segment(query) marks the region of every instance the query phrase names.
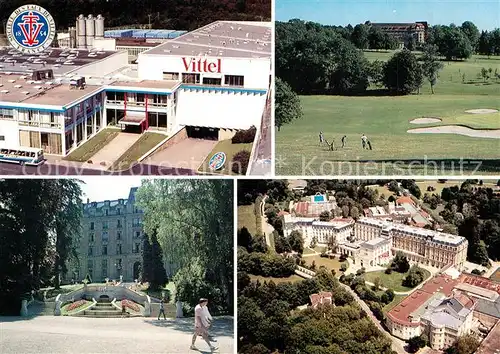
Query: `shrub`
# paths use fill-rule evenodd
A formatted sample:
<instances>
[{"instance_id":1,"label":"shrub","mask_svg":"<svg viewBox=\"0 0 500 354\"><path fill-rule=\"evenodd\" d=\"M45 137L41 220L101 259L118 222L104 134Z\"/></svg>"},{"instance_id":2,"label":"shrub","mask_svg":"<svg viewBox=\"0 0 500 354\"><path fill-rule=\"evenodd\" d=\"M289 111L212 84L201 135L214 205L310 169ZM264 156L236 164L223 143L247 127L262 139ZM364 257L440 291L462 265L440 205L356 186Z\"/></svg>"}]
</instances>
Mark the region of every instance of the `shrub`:
<instances>
[{"instance_id":1,"label":"shrub","mask_svg":"<svg viewBox=\"0 0 500 354\"><path fill-rule=\"evenodd\" d=\"M342 272L345 272L347 269L348 268L346 263L342 263L340 269Z\"/></svg>"},{"instance_id":2,"label":"shrub","mask_svg":"<svg viewBox=\"0 0 500 354\"><path fill-rule=\"evenodd\" d=\"M237 153L234 156L231 163L231 169L233 173L244 175L246 174L249 162L250 156L250 152L246 150L242 150Z\"/></svg>"},{"instance_id":3,"label":"shrub","mask_svg":"<svg viewBox=\"0 0 500 354\"><path fill-rule=\"evenodd\" d=\"M329 256L324 252L320 254L320 257L325 258L326 258Z\"/></svg>"},{"instance_id":4,"label":"shrub","mask_svg":"<svg viewBox=\"0 0 500 354\"><path fill-rule=\"evenodd\" d=\"M241 130L239 131L233 136L232 141L233 144L251 143L254 141L257 130L255 126L253 126L246 130Z\"/></svg>"}]
</instances>

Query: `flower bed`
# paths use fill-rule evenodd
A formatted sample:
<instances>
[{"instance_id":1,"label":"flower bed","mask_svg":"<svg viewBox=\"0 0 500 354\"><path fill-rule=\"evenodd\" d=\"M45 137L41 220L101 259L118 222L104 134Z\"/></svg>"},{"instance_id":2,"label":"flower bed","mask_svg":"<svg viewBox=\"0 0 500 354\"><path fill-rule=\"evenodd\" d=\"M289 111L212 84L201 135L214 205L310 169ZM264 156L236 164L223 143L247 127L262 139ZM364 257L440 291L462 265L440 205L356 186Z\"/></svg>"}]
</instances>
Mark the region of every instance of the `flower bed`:
<instances>
[{"instance_id":1,"label":"flower bed","mask_svg":"<svg viewBox=\"0 0 500 354\"><path fill-rule=\"evenodd\" d=\"M88 302L85 300L79 300L70 304L66 309L67 312L72 311L86 304Z\"/></svg>"},{"instance_id":2,"label":"flower bed","mask_svg":"<svg viewBox=\"0 0 500 354\"><path fill-rule=\"evenodd\" d=\"M136 312L140 312L140 310L139 306L135 303L131 301L127 300L122 300L121 303L122 309L123 307L127 308L127 307L131 309Z\"/></svg>"}]
</instances>

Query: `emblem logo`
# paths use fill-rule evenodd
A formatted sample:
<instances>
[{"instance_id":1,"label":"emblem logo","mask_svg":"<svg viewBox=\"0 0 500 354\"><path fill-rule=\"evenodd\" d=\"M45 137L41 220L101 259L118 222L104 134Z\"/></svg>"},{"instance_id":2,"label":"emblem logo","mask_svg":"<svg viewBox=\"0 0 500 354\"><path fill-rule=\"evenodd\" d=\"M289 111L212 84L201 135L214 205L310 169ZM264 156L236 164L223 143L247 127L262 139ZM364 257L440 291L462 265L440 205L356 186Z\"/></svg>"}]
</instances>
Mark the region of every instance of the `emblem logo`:
<instances>
[{"instance_id":1,"label":"emblem logo","mask_svg":"<svg viewBox=\"0 0 500 354\"><path fill-rule=\"evenodd\" d=\"M51 45L55 37L56 31L55 23L53 18L47 10L37 5L24 5L15 10L8 19L6 27L7 38L12 47L21 52L28 54L32 54L42 52Z\"/></svg>"},{"instance_id":2,"label":"emblem logo","mask_svg":"<svg viewBox=\"0 0 500 354\"><path fill-rule=\"evenodd\" d=\"M221 169L223 166L225 162L226 158L226 156L224 152L217 152L217 153L213 155L209 161L209 168L215 171Z\"/></svg>"}]
</instances>

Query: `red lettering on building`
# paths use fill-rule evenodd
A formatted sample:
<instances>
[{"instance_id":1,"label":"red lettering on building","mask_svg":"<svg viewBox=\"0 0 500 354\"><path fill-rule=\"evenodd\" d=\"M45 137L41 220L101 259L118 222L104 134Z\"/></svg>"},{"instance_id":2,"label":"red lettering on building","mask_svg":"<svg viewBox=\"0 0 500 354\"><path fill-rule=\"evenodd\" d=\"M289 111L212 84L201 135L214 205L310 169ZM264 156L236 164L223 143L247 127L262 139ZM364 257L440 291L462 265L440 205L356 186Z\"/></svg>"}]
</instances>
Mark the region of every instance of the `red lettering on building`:
<instances>
[{"instance_id":1,"label":"red lettering on building","mask_svg":"<svg viewBox=\"0 0 500 354\"><path fill-rule=\"evenodd\" d=\"M203 59L189 58L183 57L182 59L184 66L186 72L199 73L222 73L221 68L222 60L218 59L215 61L211 61L208 59Z\"/></svg>"}]
</instances>

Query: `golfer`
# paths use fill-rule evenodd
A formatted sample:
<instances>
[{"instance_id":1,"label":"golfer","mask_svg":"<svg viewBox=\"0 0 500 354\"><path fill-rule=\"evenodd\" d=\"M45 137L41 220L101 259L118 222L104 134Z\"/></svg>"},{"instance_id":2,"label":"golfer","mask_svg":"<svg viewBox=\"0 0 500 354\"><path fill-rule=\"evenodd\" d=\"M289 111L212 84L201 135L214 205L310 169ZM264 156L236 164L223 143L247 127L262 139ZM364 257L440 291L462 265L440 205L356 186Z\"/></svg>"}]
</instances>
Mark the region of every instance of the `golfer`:
<instances>
[{"instance_id":1,"label":"golfer","mask_svg":"<svg viewBox=\"0 0 500 354\"><path fill-rule=\"evenodd\" d=\"M361 138L362 142L362 147L363 149L367 149L368 147L367 148L368 137L367 139L366 135L362 134Z\"/></svg>"},{"instance_id":2,"label":"golfer","mask_svg":"<svg viewBox=\"0 0 500 354\"><path fill-rule=\"evenodd\" d=\"M344 135L341 140L342 144L342 148L344 148L346 146L347 142L347 137L348 136Z\"/></svg>"},{"instance_id":3,"label":"golfer","mask_svg":"<svg viewBox=\"0 0 500 354\"><path fill-rule=\"evenodd\" d=\"M190 349L193 350L199 350L195 347L195 343L198 336L202 336L202 337L208 345L213 352L218 349L217 347L212 345L209 338L208 333L208 328L204 324L205 313L204 312L204 308L208 304L208 300L204 298L201 298L198 305L195 308L195 329L194 333L192 337L192 343Z\"/></svg>"},{"instance_id":4,"label":"golfer","mask_svg":"<svg viewBox=\"0 0 500 354\"><path fill-rule=\"evenodd\" d=\"M319 146L321 146L324 142L325 141L324 138L323 134L320 130L319 137Z\"/></svg>"}]
</instances>

